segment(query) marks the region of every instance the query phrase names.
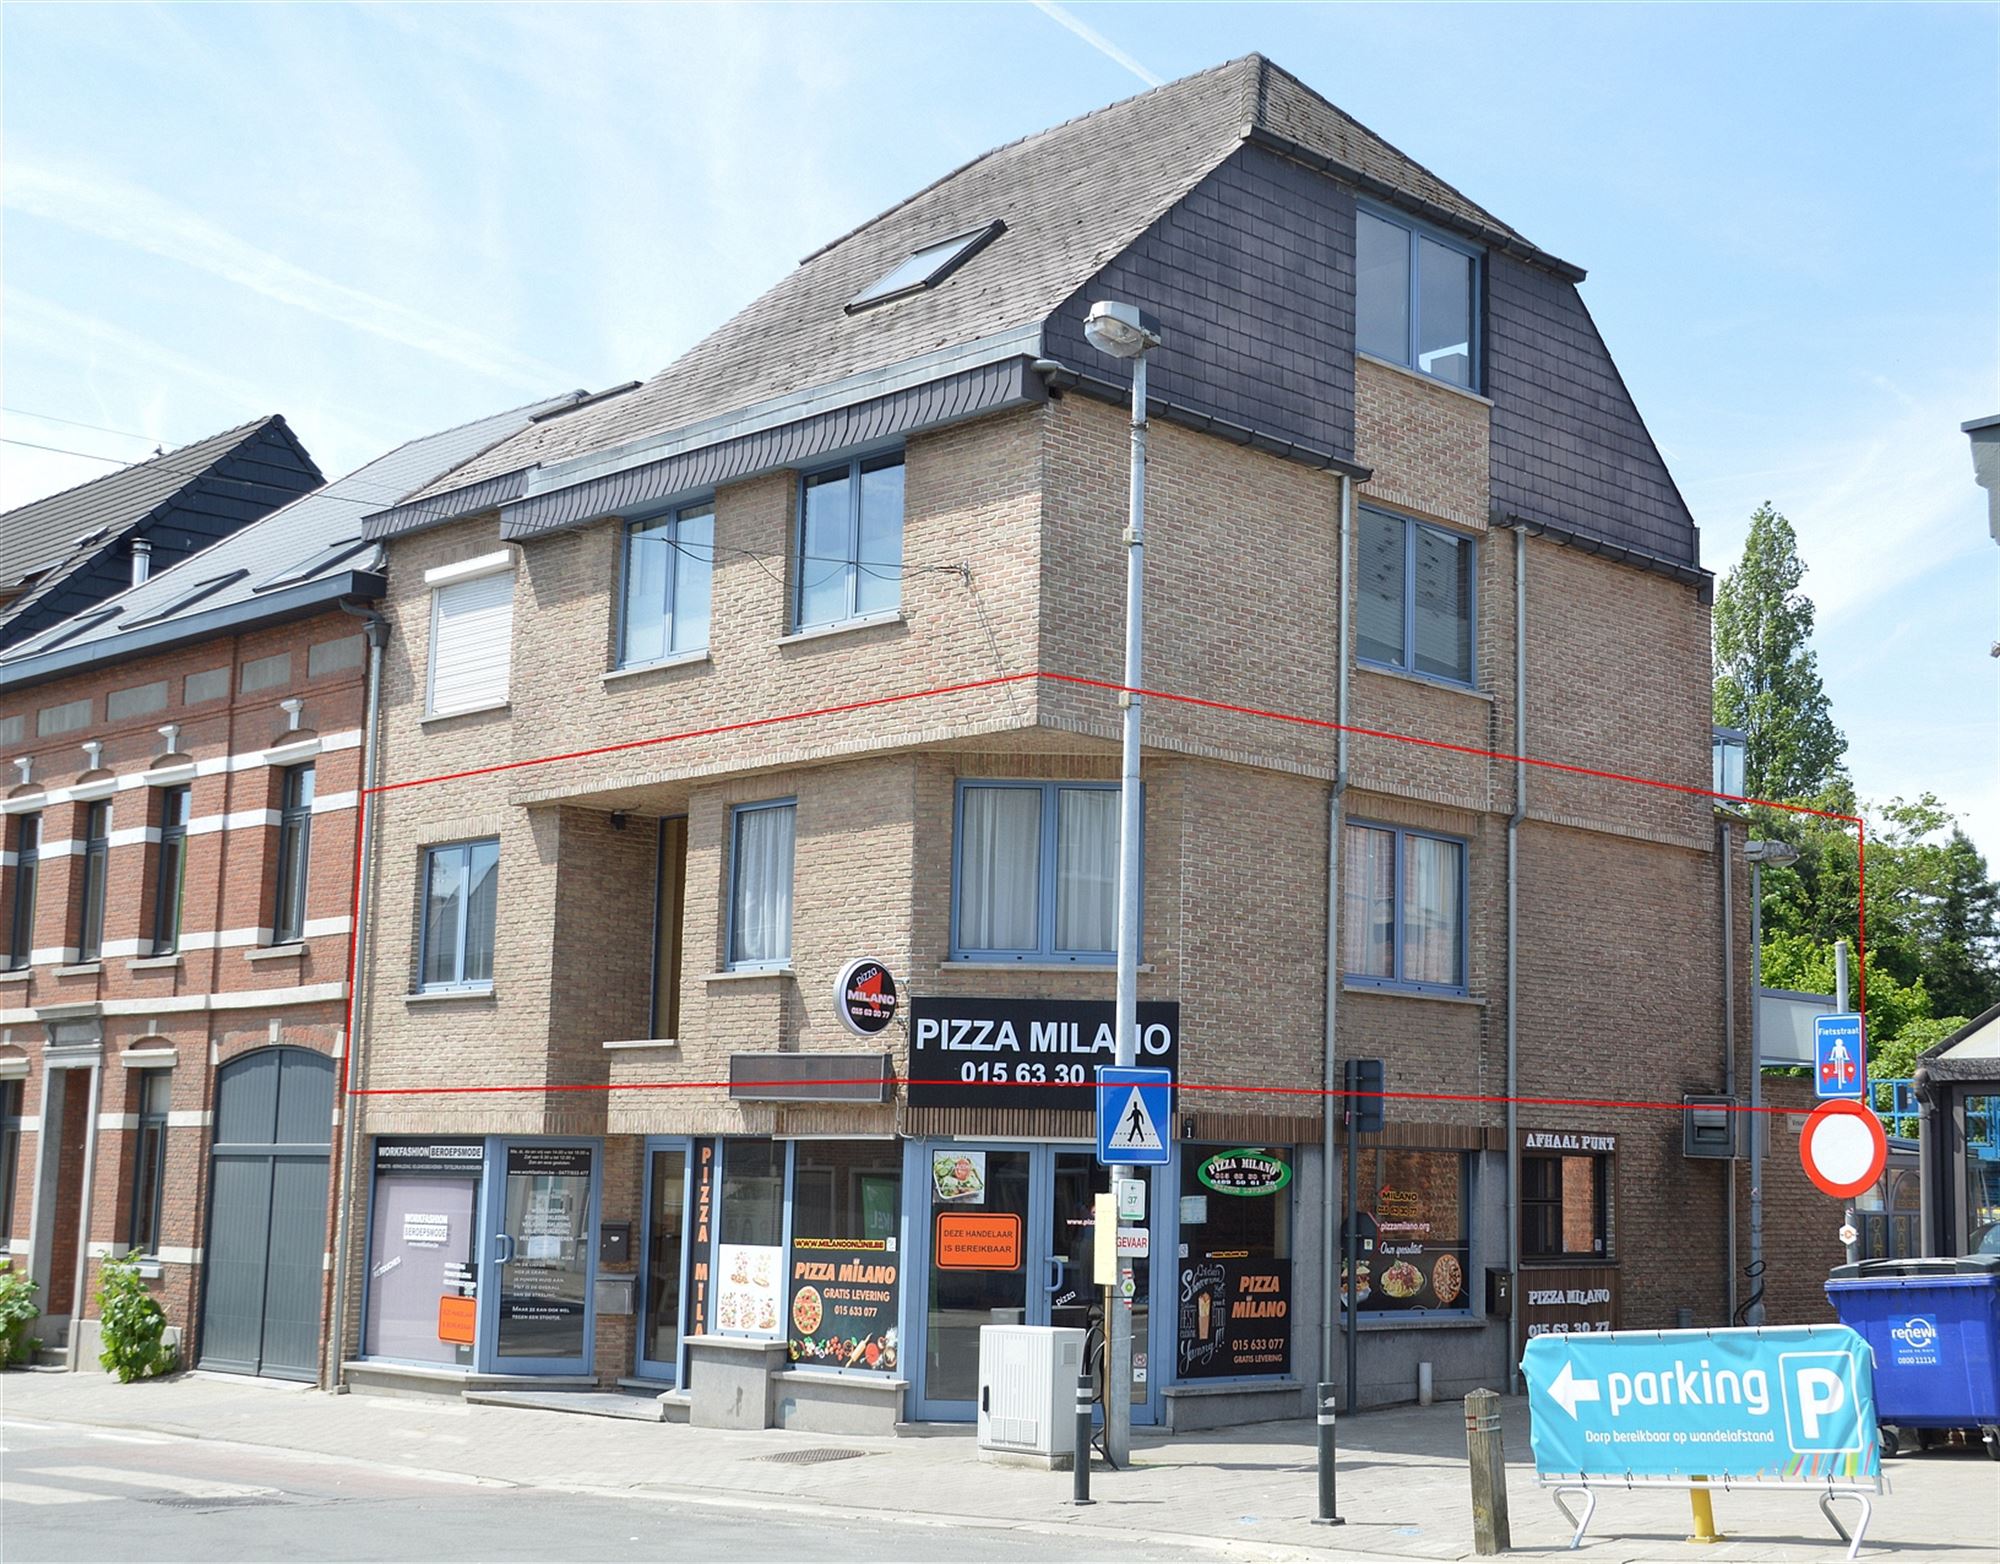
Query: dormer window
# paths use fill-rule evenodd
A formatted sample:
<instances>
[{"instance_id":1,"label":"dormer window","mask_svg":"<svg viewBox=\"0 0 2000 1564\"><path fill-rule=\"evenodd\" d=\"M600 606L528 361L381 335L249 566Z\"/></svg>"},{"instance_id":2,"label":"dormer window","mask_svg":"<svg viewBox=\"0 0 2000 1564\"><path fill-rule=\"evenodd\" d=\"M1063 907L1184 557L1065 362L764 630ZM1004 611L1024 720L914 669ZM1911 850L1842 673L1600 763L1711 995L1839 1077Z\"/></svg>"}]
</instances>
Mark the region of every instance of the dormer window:
<instances>
[{"instance_id":1,"label":"dormer window","mask_svg":"<svg viewBox=\"0 0 2000 1564\"><path fill-rule=\"evenodd\" d=\"M997 220L980 228L926 246L912 253L847 303L844 310L850 314L916 292L935 287L1005 230L1005 224Z\"/></svg>"},{"instance_id":2,"label":"dormer window","mask_svg":"<svg viewBox=\"0 0 2000 1564\"><path fill-rule=\"evenodd\" d=\"M1476 387L1475 336L1478 252L1435 233L1373 211L1360 210L1356 222L1356 345L1359 351L1413 369L1456 386Z\"/></svg>"}]
</instances>

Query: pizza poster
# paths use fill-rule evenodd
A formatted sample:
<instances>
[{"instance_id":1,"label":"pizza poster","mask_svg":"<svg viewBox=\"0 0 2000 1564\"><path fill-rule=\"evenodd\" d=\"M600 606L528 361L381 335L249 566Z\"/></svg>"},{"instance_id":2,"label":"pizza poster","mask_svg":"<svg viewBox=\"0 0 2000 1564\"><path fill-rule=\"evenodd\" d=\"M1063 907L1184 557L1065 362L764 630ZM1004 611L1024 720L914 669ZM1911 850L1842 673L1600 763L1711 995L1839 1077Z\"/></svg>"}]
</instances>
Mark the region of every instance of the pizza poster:
<instances>
[{"instance_id":1,"label":"pizza poster","mask_svg":"<svg viewBox=\"0 0 2000 1564\"><path fill-rule=\"evenodd\" d=\"M1291 1264L1289 1260L1230 1258L1183 1262L1179 1268L1177 1354L1182 1379L1287 1373L1290 1365L1291 1321Z\"/></svg>"},{"instance_id":2,"label":"pizza poster","mask_svg":"<svg viewBox=\"0 0 2000 1564\"><path fill-rule=\"evenodd\" d=\"M899 1367L898 1308L899 1262L892 1239L811 1239L793 1238L788 1318L790 1359L797 1364L888 1373Z\"/></svg>"}]
</instances>

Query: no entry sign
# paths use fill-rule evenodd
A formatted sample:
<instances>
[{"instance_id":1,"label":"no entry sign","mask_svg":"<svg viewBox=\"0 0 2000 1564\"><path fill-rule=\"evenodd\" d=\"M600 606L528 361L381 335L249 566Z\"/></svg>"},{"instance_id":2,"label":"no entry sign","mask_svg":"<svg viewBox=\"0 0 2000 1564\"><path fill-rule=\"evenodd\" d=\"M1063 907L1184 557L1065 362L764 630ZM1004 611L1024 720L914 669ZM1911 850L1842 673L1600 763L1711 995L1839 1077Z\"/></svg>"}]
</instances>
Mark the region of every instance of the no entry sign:
<instances>
[{"instance_id":1,"label":"no entry sign","mask_svg":"<svg viewBox=\"0 0 2000 1564\"><path fill-rule=\"evenodd\" d=\"M1847 1200L1870 1188L1881 1176L1887 1158L1886 1138L1879 1119L1869 1108L1850 1100L1833 1099L1823 1103L1810 1114L1800 1137L1800 1153L1805 1172L1816 1186L1835 1199Z\"/></svg>"}]
</instances>

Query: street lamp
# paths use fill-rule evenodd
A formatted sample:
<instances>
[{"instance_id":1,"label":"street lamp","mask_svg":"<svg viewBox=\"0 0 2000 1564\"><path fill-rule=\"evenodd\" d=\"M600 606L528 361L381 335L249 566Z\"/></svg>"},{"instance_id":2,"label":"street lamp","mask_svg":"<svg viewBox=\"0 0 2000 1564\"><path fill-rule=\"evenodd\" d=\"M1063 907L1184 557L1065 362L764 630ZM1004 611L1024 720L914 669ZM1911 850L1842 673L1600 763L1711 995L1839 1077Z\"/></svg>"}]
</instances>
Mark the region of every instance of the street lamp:
<instances>
[{"instance_id":1,"label":"street lamp","mask_svg":"<svg viewBox=\"0 0 2000 1564\"><path fill-rule=\"evenodd\" d=\"M1142 666L1144 517L1147 419L1147 353L1162 343L1161 325L1155 317L1131 304L1099 300L1089 309L1084 335L1101 353L1132 363L1131 438L1128 522L1123 536L1127 551L1126 621L1121 703L1123 713L1119 871L1116 925L1116 1064L1124 1068L1136 1064L1137 1016L1136 982L1141 923L1140 888L1140 688ZM1105 1423L1107 1457L1123 1466L1129 1453L1132 1370L1132 1303L1115 1284L1109 1296L1106 1326L1110 1363L1106 1390ZM1131 1177L1134 1169L1122 1165L1112 1169L1113 1181Z\"/></svg>"},{"instance_id":2,"label":"street lamp","mask_svg":"<svg viewBox=\"0 0 2000 1564\"><path fill-rule=\"evenodd\" d=\"M1762 1085L1761 874L1764 867L1781 868L1795 863L1799 855L1797 847L1780 840L1747 839L1743 852L1752 869L1752 931L1753 983L1751 1097L1751 1164L1750 1271L1758 1286L1747 1312L1747 1323L1756 1327L1764 1321L1763 1242L1763 1162Z\"/></svg>"}]
</instances>

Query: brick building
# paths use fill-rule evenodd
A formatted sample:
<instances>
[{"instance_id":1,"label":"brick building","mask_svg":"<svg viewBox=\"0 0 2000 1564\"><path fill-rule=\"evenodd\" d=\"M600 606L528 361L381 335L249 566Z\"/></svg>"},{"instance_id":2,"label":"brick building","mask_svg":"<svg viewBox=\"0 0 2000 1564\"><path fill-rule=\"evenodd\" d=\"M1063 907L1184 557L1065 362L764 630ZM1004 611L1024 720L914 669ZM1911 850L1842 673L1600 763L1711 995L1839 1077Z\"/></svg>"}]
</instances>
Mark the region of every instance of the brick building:
<instances>
[{"instance_id":1,"label":"brick building","mask_svg":"<svg viewBox=\"0 0 2000 1564\"><path fill-rule=\"evenodd\" d=\"M1128 381L1081 334L1092 301L1136 302L1165 325L1151 364L1146 683L1145 707L1142 1058L1176 1068L1171 1155L1128 1242L1138 1290L1135 1419L1178 1427L1301 1413L1324 1362L1328 1166L1320 1090L1345 1056L1386 1060L1390 1122L1358 1148L1367 1269L1356 1278L1363 1401L1408 1399L1424 1361L1445 1393L1506 1377L1511 1333L1726 1319L1731 1166L1684 1156L1679 1113L1568 1105L1724 1092L1749 1068L1747 986L1725 995L1723 899L1748 974L1740 828L1699 796L1587 773L1708 786L1710 585L1695 529L1576 291L1581 276L1262 58L1247 57L988 153L823 249L656 378L564 409L366 524L386 550L389 591L362 986L355 1003L358 1148L341 1196L354 1214L337 1344L352 1386L643 1383L692 1416L852 1429L972 1415L978 1325L1089 1319L1093 1066L1110 1061L1118 721L1121 662ZM871 962L901 991L894 1023L870 1033Z\"/></svg>"},{"instance_id":2,"label":"brick building","mask_svg":"<svg viewBox=\"0 0 2000 1564\"><path fill-rule=\"evenodd\" d=\"M95 1367L95 1264L133 1254L197 1364L313 1380L331 1274L328 1184L348 989L357 795L362 777L371 605L382 593L379 551L360 537L360 517L526 425L525 410L410 443L0 654L0 826L0 1125L0 1224L15 1264L36 1277L43 1316L32 1332L74 1366Z\"/></svg>"}]
</instances>

